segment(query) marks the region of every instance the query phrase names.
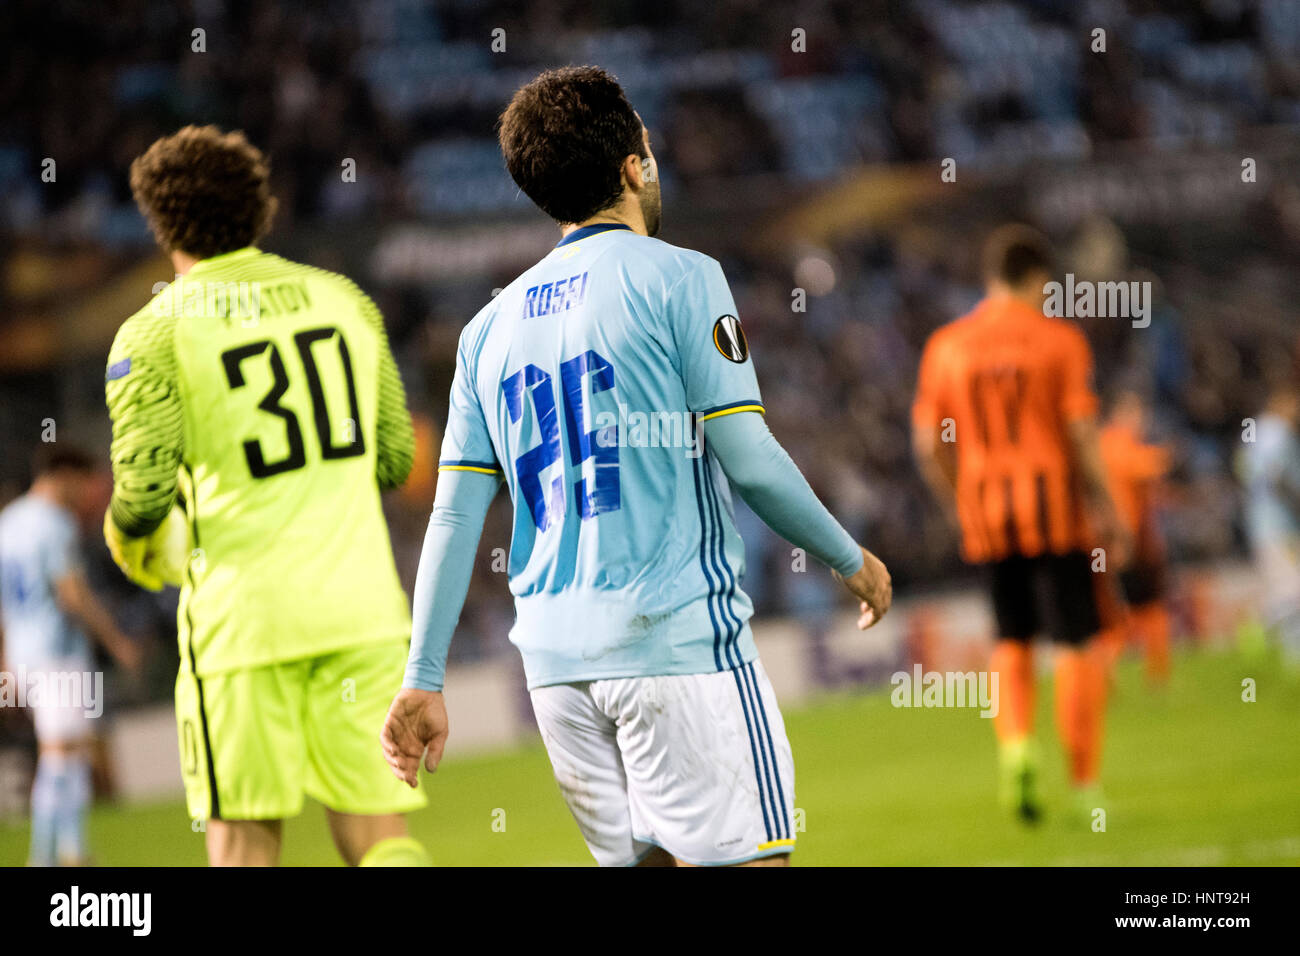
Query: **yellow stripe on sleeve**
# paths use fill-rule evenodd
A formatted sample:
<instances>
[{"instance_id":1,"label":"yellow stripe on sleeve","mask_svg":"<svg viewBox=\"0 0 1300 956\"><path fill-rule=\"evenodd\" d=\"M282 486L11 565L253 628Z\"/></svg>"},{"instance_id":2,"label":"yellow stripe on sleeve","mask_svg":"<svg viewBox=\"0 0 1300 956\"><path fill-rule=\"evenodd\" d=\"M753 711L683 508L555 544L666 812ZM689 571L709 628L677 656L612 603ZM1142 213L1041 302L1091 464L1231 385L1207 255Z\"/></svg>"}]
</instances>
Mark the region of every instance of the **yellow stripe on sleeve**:
<instances>
[{"instance_id":1,"label":"yellow stripe on sleeve","mask_svg":"<svg viewBox=\"0 0 1300 956\"><path fill-rule=\"evenodd\" d=\"M699 417L701 422L723 416L741 412L756 412L765 416L765 407L758 404L748 404L719 410Z\"/></svg>"},{"instance_id":2,"label":"yellow stripe on sleeve","mask_svg":"<svg viewBox=\"0 0 1300 956\"><path fill-rule=\"evenodd\" d=\"M461 471L479 473L493 475L498 475L502 474L501 470L474 466L454 465L440 465L437 471Z\"/></svg>"}]
</instances>

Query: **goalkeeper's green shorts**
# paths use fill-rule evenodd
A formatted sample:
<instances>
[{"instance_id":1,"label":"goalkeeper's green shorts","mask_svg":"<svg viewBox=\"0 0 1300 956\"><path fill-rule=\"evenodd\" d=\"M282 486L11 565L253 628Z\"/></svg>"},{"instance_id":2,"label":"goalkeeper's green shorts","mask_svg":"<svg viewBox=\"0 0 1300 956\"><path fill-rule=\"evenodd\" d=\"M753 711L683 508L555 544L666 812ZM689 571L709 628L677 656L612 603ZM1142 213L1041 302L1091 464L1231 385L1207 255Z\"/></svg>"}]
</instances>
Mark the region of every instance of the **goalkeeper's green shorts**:
<instances>
[{"instance_id":1,"label":"goalkeeper's green shorts","mask_svg":"<svg viewBox=\"0 0 1300 956\"><path fill-rule=\"evenodd\" d=\"M394 777L383 756L379 737L391 701L401 686L407 654L407 641L395 641L362 646L312 658L217 674L199 679L183 668L176 683L177 724L188 809L192 819L257 820L286 818L300 814L306 794L337 812L376 815L412 811L426 805L424 794Z\"/></svg>"}]
</instances>

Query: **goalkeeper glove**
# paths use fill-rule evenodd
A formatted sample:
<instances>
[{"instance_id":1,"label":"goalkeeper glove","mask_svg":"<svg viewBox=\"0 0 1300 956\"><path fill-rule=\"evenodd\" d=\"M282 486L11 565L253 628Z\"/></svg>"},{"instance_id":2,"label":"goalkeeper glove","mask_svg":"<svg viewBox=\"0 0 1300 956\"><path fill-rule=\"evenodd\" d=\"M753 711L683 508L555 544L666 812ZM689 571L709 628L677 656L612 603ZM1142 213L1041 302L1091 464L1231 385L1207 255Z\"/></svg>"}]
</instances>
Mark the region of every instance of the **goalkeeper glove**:
<instances>
[{"instance_id":1,"label":"goalkeeper glove","mask_svg":"<svg viewBox=\"0 0 1300 956\"><path fill-rule=\"evenodd\" d=\"M179 587L184 570L188 553L188 530L182 510L174 506L162 523L149 536L131 537L123 533L112 520L111 511L106 512L104 522L104 537L115 562L129 580L148 590L159 591L167 584Z\"/></svg>"}]
</instances>

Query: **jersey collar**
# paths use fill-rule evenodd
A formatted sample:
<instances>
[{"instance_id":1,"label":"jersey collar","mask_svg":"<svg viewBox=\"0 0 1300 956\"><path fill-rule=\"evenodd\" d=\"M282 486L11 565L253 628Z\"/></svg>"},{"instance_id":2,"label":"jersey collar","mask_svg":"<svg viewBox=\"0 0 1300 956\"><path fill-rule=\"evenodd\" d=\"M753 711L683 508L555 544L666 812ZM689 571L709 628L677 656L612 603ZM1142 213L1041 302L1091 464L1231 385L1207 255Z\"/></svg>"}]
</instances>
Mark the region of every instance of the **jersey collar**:
<instances>
[{"instance_id":1,"label":"jersey collar","mask_svg":"<svg viewBox=\"0 0 1300 956\"><path fill-rule=\"evenodd\" d=\"M203 270L211 266L219 265L260 254L262 251L252 245L235 250L199 260L191 267L190 272Z\"/></svg>"},{"instance_id":2,"label":"jersey collar","mask_svg":"<svg viewBox=\"0 0 1300 956\"><path fill-rule=\"evenodd\" d=\"M559 241L555 247L558 248L605 231L619 229L631 231L631 227L621 223L598 223L579 228L570 233Z\"/></svg>"},{"instance_id":3,"label":"jersey collar","mask_svg":"<svg viewBox=\"0 0 1300 956\"><path fill-rule=\"evenodd\" d=\"M1044 314L1041 309L1036 309L1024 301L1011 295L999 295L994 297L986 297L981 304L985 312L1001 317L1019 319L1034 318L1042 318Z\"/></svg>"}]
</instances>

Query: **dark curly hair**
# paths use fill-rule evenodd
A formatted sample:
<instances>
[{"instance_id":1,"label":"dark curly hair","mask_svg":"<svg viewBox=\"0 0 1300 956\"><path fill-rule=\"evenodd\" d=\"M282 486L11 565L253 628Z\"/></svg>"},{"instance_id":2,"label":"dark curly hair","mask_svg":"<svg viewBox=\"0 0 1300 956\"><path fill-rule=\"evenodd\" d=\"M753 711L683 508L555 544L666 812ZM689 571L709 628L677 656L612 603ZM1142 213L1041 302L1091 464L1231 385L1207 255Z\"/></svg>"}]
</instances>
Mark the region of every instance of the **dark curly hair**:
<instances>
[{"instance_id":1,"label":"dark curly hair","mask_svg":"<svg viewBox=\"0 0 1300 956\"><path fill-rule=\"evenodd\" d=\"M263 154L238 131L223 133L217 126L188 126L153 143L148 150L133 161L130 171L130 185L137 204L159 244L166 252L179 251L204 259L254 244L269 230L277 205L269 187L269 164Z\"/></svg>"},{"instance_id":2,"label":"dark curly hair","mask_svg":"<svg viewBox=\"0 0 1300 956\"><path fill-rule=\"evenodd\" d=\"M623 189L619 168L628 155L647 156L642 137L642 125L615 77L594 65L548 70L517 91L500 118L499 139L509 173L525 194L555 221L564 224L581 222L618 201Z\"/></svg>"}]
</instances>

